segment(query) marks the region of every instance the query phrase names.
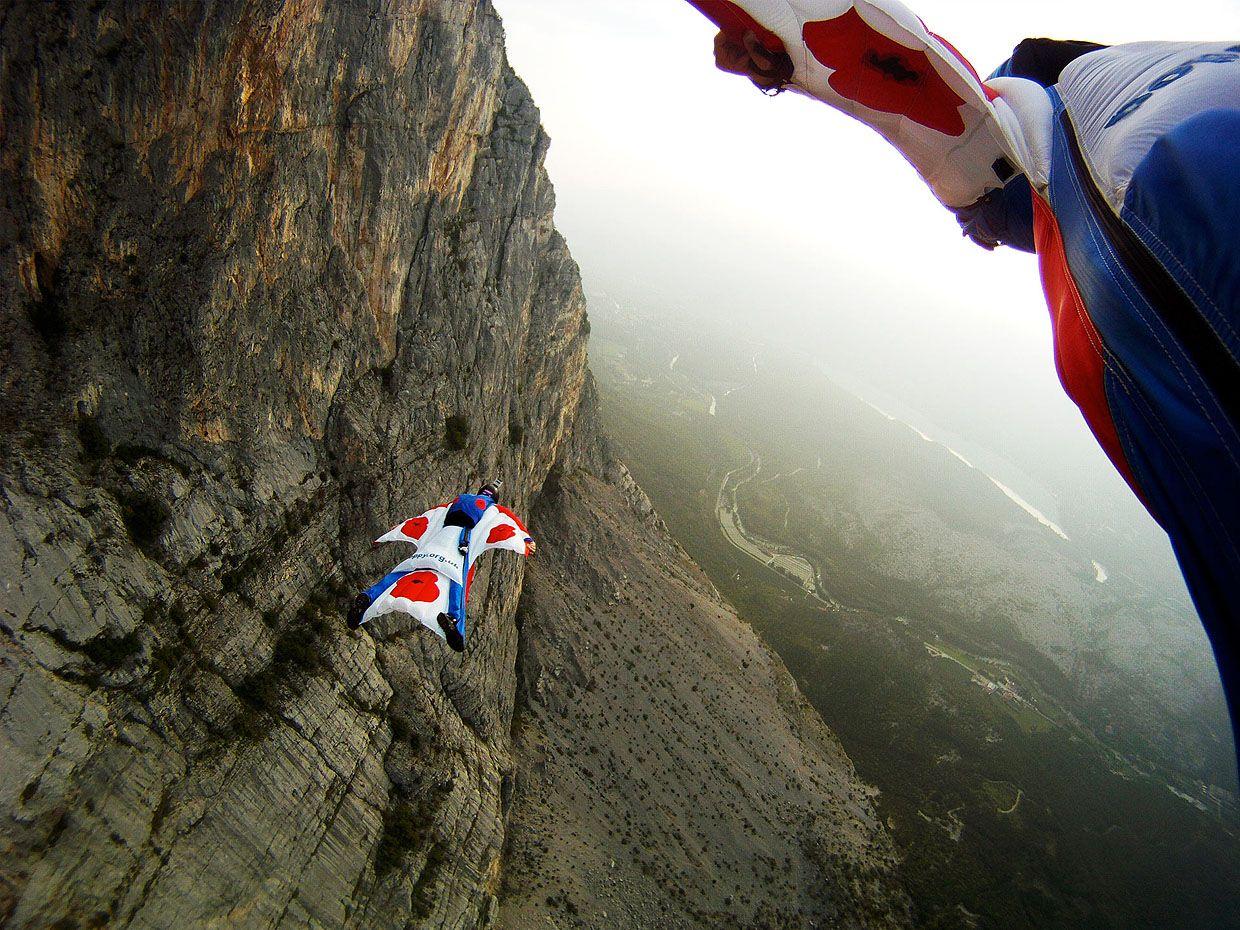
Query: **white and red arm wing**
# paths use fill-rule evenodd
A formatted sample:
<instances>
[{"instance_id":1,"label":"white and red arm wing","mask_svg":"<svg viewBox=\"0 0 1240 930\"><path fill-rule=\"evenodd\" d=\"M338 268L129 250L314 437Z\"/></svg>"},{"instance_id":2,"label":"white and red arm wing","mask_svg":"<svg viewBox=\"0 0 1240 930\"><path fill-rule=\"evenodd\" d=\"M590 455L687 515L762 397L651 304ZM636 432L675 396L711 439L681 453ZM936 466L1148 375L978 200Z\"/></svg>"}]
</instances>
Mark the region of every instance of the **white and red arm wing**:
<instances>
[{"instance_id":1,"label":"white and red arm wing","mask_svg":"<svg viewBox=\"0 0 1240 930\"><path fill-rule=\"evenodd\" d=\"M436 532L441 528L449 506L445 504L436 507L417 517L405 521L395 527L387 533L375 540L375 544L393 542L410 543L416 545L425 537Z\"/></svg>"},{"instance_id":2,"label":"white and red arm wing","mask_svg":"<svg viewBox=\"0 0 1240 930\"><path fill-rule=\"evenodd\" d=\"M501 505L496 505L491 507L471 533L471 544L470 561L485 552L494 549L506 549L524 555L530 554L533 544L533 540L523 523L512 511Z\"/></svg>"},{"instance_id":3,"label":"white and red arm wing","mask_svg":"<svg viewBox=\"0 0 1240 930\"><path fill-rule=\"evenodd\" d=\"M758 27L756 33L767 48L781 43L795 65L791 88L816 98L874 128L900 150L946 207L957 208L969 205L1026 167L1021 161L1027 147L1020 138L1020 122L1003 106L1000 90L984 84L969 63L949 42L932 32L914 12L896 0L688 0L724 31Z\"/></svg>"}]
</instances>

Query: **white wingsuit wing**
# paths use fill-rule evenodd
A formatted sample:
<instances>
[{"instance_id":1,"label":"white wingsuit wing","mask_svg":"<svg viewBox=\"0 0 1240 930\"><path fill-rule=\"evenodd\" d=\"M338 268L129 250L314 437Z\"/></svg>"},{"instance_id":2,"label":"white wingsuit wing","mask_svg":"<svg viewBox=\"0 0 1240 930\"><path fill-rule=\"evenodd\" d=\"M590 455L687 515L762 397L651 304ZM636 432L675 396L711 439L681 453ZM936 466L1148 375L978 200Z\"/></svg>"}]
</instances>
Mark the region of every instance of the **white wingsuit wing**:
<instances>
[{"instance_id":1,"label":"white wingsuit wing","mask_svg":"<svg viewBox=\"0 0 1240 930\"><path fill-rule=\"evenodd\" d=\"M375 540L375 544L394 542L412 543L416 545L427 536L432 536L442 528L448 509L448 505L442 504L417 517L405 521L398 525L382 536Z\"/></svg>"},{"instance_id":2,"label":"white wingsuit wing","mask_svg":"<svg viewBox=\"0 0 1240 930\"><path fill-rule=\"evenodd\" d=\"M493 549L505 549L516 552L524 556L530 554L533 540L523 523L512 511L501 505L494 505L488 509L471 533L469 559L471 566L481 554Z\"/></svg>"},{"instance_id":3,"label":"white wingsuit wing","mask_svg":"<svg viewBox=\"0 0 1240 930\"><path fill-rule=\"evenodd\" d=\"M440 637L445 638L437 622L439 614L448 611L450 583L447 577L432 569L420 569L404 576L391 585L374 600L363 616L363 623L368 622L381 615L397 612L407 614Z\"/></svg>"},{"instance_id":4,"label":"white wingsuit wing","mask_svg":"<svg viewBox=\"0 0 1240 930\"><path fill-rule=\"evenodd\" d=\"M873 127L902 152L945 206L955 209L970 205L989 191L1001 187L1014 173L1026 173L1036 188L1045 171L1039 146L1049 145L1051 109L1040 86L1014 77L983 83L967 60L909 9L895 0L688 0L725 32L753 30L769 49L781 45L794 62L792 89L820 100Z\"/></svg>"}]
</instances>

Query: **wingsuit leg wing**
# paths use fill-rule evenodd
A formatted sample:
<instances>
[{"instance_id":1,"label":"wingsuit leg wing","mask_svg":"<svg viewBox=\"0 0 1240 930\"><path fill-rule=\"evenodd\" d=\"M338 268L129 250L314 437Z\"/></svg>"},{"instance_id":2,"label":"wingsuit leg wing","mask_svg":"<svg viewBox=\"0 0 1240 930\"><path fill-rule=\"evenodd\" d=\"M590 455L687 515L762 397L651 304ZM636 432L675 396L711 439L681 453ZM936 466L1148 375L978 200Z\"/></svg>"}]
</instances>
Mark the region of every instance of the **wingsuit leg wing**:
<instances>
[{"instance_id":1,"label":"wingsuit leg wing","mask_svg":"<svg viewBox=\"0 0 1240 930\"><path fill-rule=\"evenodd\" d=\"M453 583L448 577L432 569L421 569L413 571L399 573L399 577L380 592L364 615L362 622L366 623L379 616L391 613L402 613L412 617L419 623L439 636L445 638L438 622L439 615L448 611L450 604L450 593Z\"/></svg>"}]
</instances>

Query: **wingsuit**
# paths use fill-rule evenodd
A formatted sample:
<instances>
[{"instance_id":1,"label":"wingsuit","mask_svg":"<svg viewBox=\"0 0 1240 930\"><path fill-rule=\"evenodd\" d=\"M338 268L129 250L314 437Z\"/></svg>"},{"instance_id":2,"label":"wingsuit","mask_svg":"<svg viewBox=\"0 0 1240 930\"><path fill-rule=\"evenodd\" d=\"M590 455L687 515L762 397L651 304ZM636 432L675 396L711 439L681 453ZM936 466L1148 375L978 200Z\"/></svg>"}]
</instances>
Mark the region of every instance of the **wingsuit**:
<instances>
[{"instance_id":1,"label":"wingsuit","mask_svg":"<svg viewBox=\"0 0 1240 930\"><path fill-rule=\"evenodd\" d=\"M874 127L901 151L974 241L989 249L1001 244L1037 253L1053 329L1055 361L1061 382L1115 467L1168 534L1217 659L1234 726L1240 697L1240 42L1146 42L1107 47L1085 42L1023 41L1006 63L984 81L951 45L895 0L688 0L719 27L715 58L720 68L747 76L764 91L793 90L816 98Z\"/></svg>"},{"instance_id":2,"label":"wingsuit","mask_svg":"<svg viewBox=\"0 0 1240 930\"><path fill-rule=\"evenodd\" d=\"M445 639L452 650L463 652L466 633L466 603L478 556L492 549L505 548L527 556L533 554L537 546L518 516L498 502L500 482L488 482L475 494L463 494L397 526L375 541L375 545L392 542L412 543L417 551L375 584L357 596L348 612L347 623L352 630L382 614L399 611L408 614Z\"/></svg>"}]
</instances>

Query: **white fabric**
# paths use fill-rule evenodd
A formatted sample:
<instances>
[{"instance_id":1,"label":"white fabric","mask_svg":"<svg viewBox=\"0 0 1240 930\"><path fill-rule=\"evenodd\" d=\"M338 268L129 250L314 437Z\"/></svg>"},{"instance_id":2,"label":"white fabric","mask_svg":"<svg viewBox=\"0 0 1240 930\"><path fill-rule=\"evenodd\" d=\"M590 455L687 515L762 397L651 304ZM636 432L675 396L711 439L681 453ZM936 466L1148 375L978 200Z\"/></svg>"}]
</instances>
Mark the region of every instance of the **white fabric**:
<instances>
[{"instance_id":1,"label":"white fabric","mask_svg":"<svg viewBox=\"0 0 1240 930\"><path fill-rule=\"evenodd\" d=\"M1021 140L1022 122L1014 112L1000 120L982 85L956 55L934 36L911 10L895 0L733 0L740 7L782 40L794 63L793 88L826 103L873 127L898 148L927 182L938 199L951 209L970 205L988 191L1003 186L993 167L1000 157L1006 157L1017 171L1025 170L1023 158L1031 148ZM964 124L964 134L952 136L902 115L873 109L840 95L828 82L835 71L819 62L803 39L805 24L836 19L854 10L868 26L912 52L923 52L939 76L965 102L957 108Z\"/></svg>"},{"instance_id":2,"label":"white fabric","mask_svg":"<svg viewBox=\"0 0 1240 930\"><path fill-rule=\"evenodd\" d=\"M413 519L404 521L382 536L375 540L375 543L403 542L418 545L422 539L435 534L441 529L448 510L448 505L440 505ZM426 520L426 525L423 529L419 523Z\"/></svg>"},{"instance_id":3,"label":"white fabric","mask_svg":"<svg viewBox=\"0 0 1240 930\"><path fill-rule=\"evenodd\" d=\"M464 558L459 550L460 526L443 526L433 535L424 536L415 553L395 567L397 571L412 571L420 569L431 569L444 575L460 584L464 584Z\"/></svg>"},{"instance_id":4,"label":"white fabric","mask_svg":"<svg viewBox=\"0 0 1240 930\"><path fill-rule=\"evenodd\" d=\"M1065 68L1058 87L1096 185L1117 212L1121 209L1133 174L1159 137L1192 115L1216 107L1240 107L1240 53L1227 51L1238 46L1233 42L1194 43L1144 42L1110 47L1077 59ZM1127 107L1129 114L1115 121Z\"/></svg>"},{"instance_id":5,"label":"white fabric","mask_svg":"<svg viewBox=\"0 0 1240 930\"><path fill-rule=\"evenodd\" d=\"M528 554L531 537L518 520L497 506L491 506L485 513L472 532L470 544L469 559L471 566L480 555L493 549L505 549L516 552L524 556ZM497 537L496 542L489 541L493 532ZM510 529L512 535L506 535Z\"/></svg>"},{"instance_id":6,"label":"white fabric","mask_svg":"<svg viewBox=\"0 0 1240 930\"><path fill-rule=\"evenodd\" d=\"M366 623L381 615L394 612L404 613L415 618L418 622L442 638L446 638L438 623L437 616L448 611L449 581L443 574L432 570L423 570L398 580L379 596L364 613L361 623ZM415 599L399 596L403 593L412 595ZM433 596L431 600L423 600L425 596Z\"/></svg>"},{"instance_id":7,"label":"white fabric","mask_svg":"<svg viewBox=\"0 0 1240 930\"><path fill-rule=\"evenodd\" d=\"M393 571L434 570L459 583L464 584L463 557L459 550L460 527L444 525L449 505L440 505L413 519L405 521L377 539L375 543L396 542L410 543L415 546L415 554L397 565ZM424 519L425 527L418 525Z\"/></svg>"},{"instance_id":8,"label":"white fabric","mask_svg":"<svg viewBox=\"0 0 1240 930\"><path fill-rule=\"evenodd\" d=\"M1015 166L1023 170L1033 189L1042 194L1046 193L1049 181L1053 135L1054 107L1046 90L1036 83L1024 78L994 78L986 84L1001 95L992 104L996 117L1016 149Z\"/></svg>"},{"instance_id":9,"label":"white fabric","mask_svg":"<svg viewBox=\"0 0 1240 930\"><path fill-rule=\"evenodd\" d=\"M465 557L459 550L461 527L444 524L449 507L443 504L418 517L404 522L379 538L376 542L407 542L417 547L413 555L396 566L393 570L412 573L393 584L371 603L361 621L365 623L381 615L393 612L406 613L443 638L437 619L440 613L448 612L448 595L450 582L464 585L467 579L464 567ZM518 519L508 509L490 505L470 532L469 565L474 565L479 556L493 549L506 549L528 556L532 539ZM430 601L421 598L432 593L436 596ZM419 523L426 520L425 530Z\"/></svg>"}]
</instances>

